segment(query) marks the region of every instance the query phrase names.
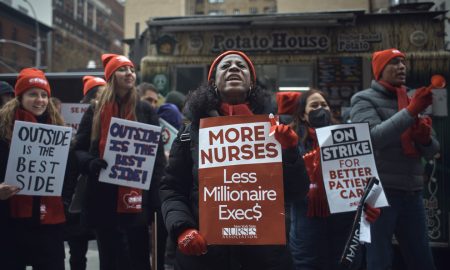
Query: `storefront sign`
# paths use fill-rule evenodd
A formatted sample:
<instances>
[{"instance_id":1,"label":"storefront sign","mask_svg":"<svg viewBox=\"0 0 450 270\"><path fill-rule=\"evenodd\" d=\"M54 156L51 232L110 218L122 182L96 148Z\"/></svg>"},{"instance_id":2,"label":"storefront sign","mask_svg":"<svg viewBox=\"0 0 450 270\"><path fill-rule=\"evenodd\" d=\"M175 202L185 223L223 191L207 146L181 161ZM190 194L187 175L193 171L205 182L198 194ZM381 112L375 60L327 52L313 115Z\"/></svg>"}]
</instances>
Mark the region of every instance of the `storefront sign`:
<instances>
[{"instance_id":1,"label":"storefront sign","mask_svg":"<svg viewBox=\"0 0 450 270\"><path fill-rule=\"evenodd\" d=\"M337 48L338 52L362 52L371 51L370 43L381 42L381 33L371 33L367 34L342 34L338 36Z\"/></svg>"},{"instance_id":2,"label":"storefront sign","mask_svg":"<svg viewBox=\"0 0 450 270\"><path fill-rule=\"evenodd\" d=\"M256 245L285 244L284 204L281 147L274 137L269 135L270 127L269 118L266 114L257 116L242 116L214 117L201 119L199 135L199 193L200 231L206 238L208 244Z\"/></svg>"},{"instance_id":3,"label":"storefront sign","mask_svg":"<svg viewBox=\"0 0 450 270\"><path fill-rule=\"evenodd\" d=\"M283 32L274 32L266 36L254 35L250 36L240 35L235 35L233 36L218 34L213 35L213 42L211 52L219 52L227 50L258 51L316 51L314 50L325 51L330 47L330 39L324 35L294 35Z\"/></svg>"}]
</instances>

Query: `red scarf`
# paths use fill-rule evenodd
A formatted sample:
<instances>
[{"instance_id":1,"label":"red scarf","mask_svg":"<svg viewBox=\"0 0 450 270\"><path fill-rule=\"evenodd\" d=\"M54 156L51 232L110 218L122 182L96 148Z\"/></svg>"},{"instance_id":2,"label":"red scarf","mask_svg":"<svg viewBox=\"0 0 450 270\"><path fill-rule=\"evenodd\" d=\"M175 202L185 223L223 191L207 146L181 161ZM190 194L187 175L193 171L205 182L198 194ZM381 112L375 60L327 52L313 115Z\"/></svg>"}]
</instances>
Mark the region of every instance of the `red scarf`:
<instances>
[{"instance_id":1,"label":"red scarf","mask_svg":"<svg viewBox=\"0 0 450 270\"><path fill-rule=\"evenodd\" d=\"M305 154L303 157L305 165L310 181L310 187L307 195L308 201L307 217L327 217L330 213L325 191L321 167L320 150L314 128L308 128L308 136L311 140L313 142L312 146L312 150Z\"/></svg>"},{"instance_id":2,"label":"red scarf","mask_svg":"<svg viewBox=\"0 0 450 270\"><path fill-rule=\"evenodd\" d=\"M232 105L223 102L222 104L221 102L220 110L221 114L225 116L240 115L253 115L253 113L246 102L245 104Z\"/></svg>"},{"instance_id":3,"label":"red scarf","mask_svg":"<svg viewBox=\"0 0 450 270\"><path fill-rule=\"evenodd\" d=\"M10 198L10 206L11 216L14 218L31 218L33 215L33 198L37 197L39 198L40 224L57 224L65 222L64 207L63 208L62 198L59 196L39 196L19 195L15 195ZM18 108L15 113L15 120L37 123L36 117L31 113L25 110ZM50 124L50 121L46 121Z\"/></svg>"},{"instance_id":4,"label":"red scarf","mask_svg":"<svg viewBox=\"0 0 450 270\"><path fill-rule=\"evenodd\" d=\"M115 103L106 103L101 113L100 119L101 123L101 130L100 134L99 145L100 157L104 158L103 157L110 124L112 117L116 117L128 120L135 121L135 117L133 117L132 110L129 108L121 113L118 105L115 101ZM140 189L130 187L118 186L117 207L117 213L138 213L142 212L142 190ZM123 100L123 104L125 104L127 100Z\"/></svg>"},{"instance_id":5,"label":"red scarf","mask_svg":"<svg viewBox=\"0 0 450 270\"><path fill-rule=\"evenodd\" d=\"M410 127L404 131L401 136L401 141L403 152L406 156L413 157L420 157L419 153L415 146L415 144L412 138L412 128ZM398 87L393 86L387 82L383 81L378 81L384 88L391 92L395 93L397 95L398 107L398 111L402 110L402 109L407 107L410 101L407 95L406 89L404 86Z\"/></svg>"}]
</instances>

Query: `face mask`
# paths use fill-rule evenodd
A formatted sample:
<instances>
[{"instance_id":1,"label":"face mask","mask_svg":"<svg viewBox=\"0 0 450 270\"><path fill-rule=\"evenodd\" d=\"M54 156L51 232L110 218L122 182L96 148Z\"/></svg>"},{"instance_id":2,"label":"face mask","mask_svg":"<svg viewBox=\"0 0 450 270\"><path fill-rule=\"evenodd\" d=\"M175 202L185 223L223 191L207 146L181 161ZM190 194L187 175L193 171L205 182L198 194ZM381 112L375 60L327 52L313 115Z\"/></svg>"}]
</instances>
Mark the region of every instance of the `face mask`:
<instances>
[{"instance_id":1,"label":"face mask","mask_svg":"<svg viewBox=\"0 0 450 270\"><path fill-rule=\"evenodd\" d=\"M308 119L309 119L309 123L313 128L317 128L324 127L330 125L331 121L331 115L330 111L323 108L320 108L309 112Z\"/></svg>"}]
</instances>

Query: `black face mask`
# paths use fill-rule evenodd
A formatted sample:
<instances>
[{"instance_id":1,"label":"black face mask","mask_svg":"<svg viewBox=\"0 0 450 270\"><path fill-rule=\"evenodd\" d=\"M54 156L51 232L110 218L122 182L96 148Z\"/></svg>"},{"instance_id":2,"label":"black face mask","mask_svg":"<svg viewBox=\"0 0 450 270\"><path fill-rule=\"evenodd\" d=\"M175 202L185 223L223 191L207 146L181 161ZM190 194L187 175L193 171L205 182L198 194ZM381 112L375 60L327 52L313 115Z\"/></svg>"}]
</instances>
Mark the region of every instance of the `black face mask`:
<instances>
[{"instance_id":1,"label":"black face mask","mask_svg":"<svg viewBox=\"0 0 450 270\"><path fill-rule=\"evenodd\" d=\"M318 128L322 127L329 126L331 122L331 115L330 111L323 108L321 108L314 110L309 112L309 113L308 117L310 126L314 128Z\"/></svg>"}]
</instances>

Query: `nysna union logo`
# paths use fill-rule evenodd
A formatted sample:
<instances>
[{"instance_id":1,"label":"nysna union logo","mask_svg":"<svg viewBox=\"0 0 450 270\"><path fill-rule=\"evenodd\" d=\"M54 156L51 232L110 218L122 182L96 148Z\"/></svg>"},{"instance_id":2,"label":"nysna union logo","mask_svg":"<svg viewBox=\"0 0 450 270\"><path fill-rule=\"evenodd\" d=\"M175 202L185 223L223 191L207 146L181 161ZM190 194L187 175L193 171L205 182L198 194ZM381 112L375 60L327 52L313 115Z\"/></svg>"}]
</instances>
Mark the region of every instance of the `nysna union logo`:
<instances>
[{"instance_id":1,"label":"nysna union logo","mask_svg":"<svg viewBox=\"0 0 450 270\"><path fill-rule=\"evenodd\" d=\"M29 81L29 83L33 83L37 84L48 85L48 82L46 80L39 78L30 78Z\"/></svg>"},{"instance_id":2,"label":"nysna union logo","mask_svg":"<svg viewBox=\"0 0 450 270\"><path fill-rule=\"evenodd\" d=\"M45 204L41 204L43 205L40 205L40 218L42 221L47 213L47 209Z\"/></svg>"},{"instance_id":3,"label":"nysna union logo","mask_svg":"<svg viewBox=\"0 0 450 270\"><path fill-rule=\"evenodd\" d=\"M141 209L142 197L143 196L139 195L136 191L131 191L131 192L126 194L123 196L123 200L127 208L140 209Z\"/></svg>"},{"instance_id":4,"label":"nysna union logo","mask_svg":"<svg viewBox=\"0 0 450 270\"><path fill-rule=\"evenodd\" d=\"M170 141L171 136L169 131L168 128L165 127L165 129L164 127L161 134L163 143L165 144Z\"/></svg>"}]
</instances>

